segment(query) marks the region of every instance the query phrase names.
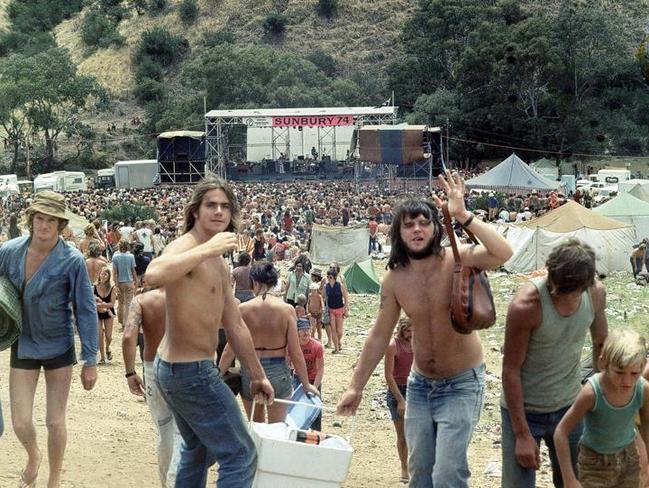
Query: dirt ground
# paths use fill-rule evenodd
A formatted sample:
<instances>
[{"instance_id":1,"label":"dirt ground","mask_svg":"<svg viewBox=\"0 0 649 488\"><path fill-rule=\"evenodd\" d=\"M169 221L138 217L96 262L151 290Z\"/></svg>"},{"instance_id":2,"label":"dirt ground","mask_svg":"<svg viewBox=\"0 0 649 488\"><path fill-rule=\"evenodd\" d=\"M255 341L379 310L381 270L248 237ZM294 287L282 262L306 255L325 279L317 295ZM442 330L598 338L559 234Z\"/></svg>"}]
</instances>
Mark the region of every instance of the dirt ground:
<instances>
[{"instance_id":1,"label":"dirt ground","mask_svg":"<svg viewBox=\"0 0 649 488\"><path fill-rule=\"evenodd\" d=\"M155 430L144 402L130 394L127 388L121 356L121 332L115 331L113 352L115 359L112 364L100 367L97 387L91 392L83 391L79 378L80 368L76 365L69 404L68 424L69 440L65 460L62 488L141 487L158 487L155 447ZM347 482L342 486L350 488L401 487L393 429L384 401L385 384L381 362L368 384L353 430L352 444L355 450ZM499 318L495 327L481 333L488 368L485 406L469 452L473 487L490 488L500 487L499 407L502 330L502 322L508 301L519 283L510 277L493 277L492 284L497 302ZM351 313L347 326L343 353L339 355L326 354L323 393L325 405L334 406L347 384L378 305L377 297L353 295ZM0 488L17 486L19 474L25 462L25 454L12 430L8 397L9 352L0 353L0 393L5 419L5 435L0 441ZM41 449L46 450L44 383L42 376L36 396L35 412L36 426ZM333 427L333 418L327 413L323 420L323 432L347 435L351 428L351 419L342 419L342 427ZM544 462L536 484L540 487L551 486L548 459L544 454ZM38 486L46 486L47 462L44 458ZM214 486L216 472L212 469L209 486Z\"/></svg>"}]
</instances>

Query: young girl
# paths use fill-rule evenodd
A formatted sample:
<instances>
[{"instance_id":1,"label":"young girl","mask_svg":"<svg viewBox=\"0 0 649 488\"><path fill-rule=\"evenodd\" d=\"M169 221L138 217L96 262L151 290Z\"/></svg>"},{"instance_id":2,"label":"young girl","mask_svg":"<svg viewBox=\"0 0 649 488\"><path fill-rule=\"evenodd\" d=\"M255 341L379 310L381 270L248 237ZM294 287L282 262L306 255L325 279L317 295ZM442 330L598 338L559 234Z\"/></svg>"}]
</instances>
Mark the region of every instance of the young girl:
<instances>
[{"instance_id":1,"label":"young girl","mask_svg":"<svg viewBox=\"0 0 649 488\"><path fill-rule=\"evenodd\" d=\"M111 285L111 274L109 268L105 268L100 271L97 282L94 287L94 292L97 304L99 343L99 350L101 358L98 364L104 364L113 358L111 350L113 324L115 313L114 307L116 298L116 291L115 287Z\"/></svg>"},{"instance_id":2,"label":"young girl","mask_svg":"<svg viewBox=\"0 0 649 488\"><path fill-rule=\"evenodd\" d=\"M638 488L641 466L637 442L649 442L649 384L641 377L646 361L646 342L636 332L628 330L613 331L605 342L599 361L599 368L601 372L590 378L578 395L574 403L557 426L554 439L565 488ZM576 477L569 450L568 435L578 424L584 418L584 429L580 444L578 460L579 482ZM639 411L641 422L640 431L642 439L637 439L634 418Z\"/></svg>"},{"instance_id":3,"label":"young girl","mask_svg":"<svg viewBox=\"0 0 649 488\"><path fill-rule=\"evenodd\" d=\"M384 373L388 388L386 395L386 402L390 412L397 436L397 449L401 466L401 474L400 481L407 484L409 479L407 462L408 458L407 447L404 429L404 419L407 391L407 383L413 360L413 354L411 344L412 331L410 319L405 317L399 320L396 333L390 342L385 352Z\"/></svg>"}]
</instances>

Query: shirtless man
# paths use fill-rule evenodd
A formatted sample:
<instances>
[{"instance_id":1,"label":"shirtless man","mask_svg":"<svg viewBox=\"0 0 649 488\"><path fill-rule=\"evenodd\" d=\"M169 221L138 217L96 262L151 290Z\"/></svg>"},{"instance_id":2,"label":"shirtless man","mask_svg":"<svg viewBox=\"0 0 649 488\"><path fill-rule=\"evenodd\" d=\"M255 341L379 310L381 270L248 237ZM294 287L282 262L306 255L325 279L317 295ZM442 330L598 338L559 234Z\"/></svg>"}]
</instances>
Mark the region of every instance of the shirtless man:
<instances>
[{"instance_id":1,"label":"shirtless man","mask_svg":"<svg viewBox=\"0 0 649 488\"><path fill-rule=\"evenodd\" d=\"M241 488L251 486L256 467L256 451L234 396L220 377L214 359L218 343L218 328L221 323L226 331L229 343L250 374L250 391L262 401L273 402L273 390L256 356L248 329L242 319L230 285L229 270L222 255L237 247L236 229L240 210L232 190L223 181L210 178L197 185L184 211L184 234L166 247L162 256L152 261L146 273L146 280L151 286L166 287L166 328L154 365L155 379L163 397L170 406L183 439L180 464L175 487L205 487L209 466L219 462L219 488Z\"/></svg>"},{"instance_id":2,"label":"shirtless man","mask_svg":"<svg viewBox=\"0 0 649 488\"><path fill-rule=\"evenodd\" d=\"M135 297L130 306L126 327L124 331L122 346L126 377L130 392L135 395L145 397L147 405L158 430L158 463L160 480L162 488L171 488L175 486L176 474L180 458L181 438L170 408L162 397L155 382L154 373L154 361L157 349L163 337L165 329L165 290L157 289L147 291ZM140 326L144 336L144 377L147 387L135 370L136 351Z\"/></svg>"},{"instance_id":3,"label":"shirtless man","mask_svg":"<svg viewBox=\"0 0 649 488\"><path fill-rule=\"evenodd\" d=\"M484 367L482 347L477 333L463 335L455 332L451 324L449 308L454 264L453 255L441 246L443 230L435 205L421 198L413 198L403 202L395 212L391 230L391 252L388 264L389 270L383 281L377 319L367 338L349 387L338 404L338 414L353 415L361 402L363 389L387 347L402 309L411 318L413 333L412 345L414 360L409 380L405 417L411 487L467 487L470 474L467 458L467 449L481 410L484 388ZM464 182L458 175L447 172L447 178L440 177L440 183L447 193L449 214L471 229L483 244L479 246L462 245L459 250L463 264L483 269L493 268L505 262L513 252L507 241L488 225L473 218L464 205ZM434 195L437 205L443 203Z\"/></svg>"}]
</instances>

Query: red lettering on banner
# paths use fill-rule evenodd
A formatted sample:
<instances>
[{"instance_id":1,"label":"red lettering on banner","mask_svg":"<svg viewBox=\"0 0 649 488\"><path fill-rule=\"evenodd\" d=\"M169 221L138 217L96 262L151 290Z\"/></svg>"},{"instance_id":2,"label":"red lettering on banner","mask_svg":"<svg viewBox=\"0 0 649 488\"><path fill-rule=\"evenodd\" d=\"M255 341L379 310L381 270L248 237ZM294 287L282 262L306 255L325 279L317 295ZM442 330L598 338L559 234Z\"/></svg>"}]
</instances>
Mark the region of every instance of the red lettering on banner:
<instances>
[{"instance_id":1,"label":"red lettering on banner","mask_svg":"<svg viewBox=\"0 0 649 488\"><path fill-rule=\"evenodd\" d=\"M272 117L272 127L289 127L293 128L302 127L320 127L343 126L354 125L354 117L350 115L334 115L332 116L312 116L280 117Z\"/></svg>"}]
</instances>

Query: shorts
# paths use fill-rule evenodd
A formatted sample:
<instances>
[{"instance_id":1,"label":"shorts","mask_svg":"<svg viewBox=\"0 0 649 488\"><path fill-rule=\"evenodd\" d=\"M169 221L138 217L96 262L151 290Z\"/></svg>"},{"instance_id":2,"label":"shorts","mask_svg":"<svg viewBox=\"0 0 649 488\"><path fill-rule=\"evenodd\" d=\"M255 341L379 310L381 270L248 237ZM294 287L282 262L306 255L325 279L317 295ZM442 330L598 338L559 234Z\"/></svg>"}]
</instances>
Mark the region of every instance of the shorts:
<instances>
[{"instance_id":1,"label":"shorts","mask_svg":"<svg viewBox=\"0 0 649 488\"><path fill-rule=\"evenodd\" d=\"M343 307L335 309L329 309L329 312L332 317L339 317L339 318L344 316L345 308Z\"/></svg>"},{"instance_id":2,"label":"shorts","mask_svg":"<svg viewBox=\"0 0 649 488\"><path fill-rule=\"evenodd\" d=\"M273 357L271 358L260 358L259 360L265 372L268 379L273 387L275 393L275 397L279 399L286 399L291 397L293 391L292 384L292 376L285 357ZM253 396L250 389L250 384L251 380L250 375L246 368L241 367L241 395L244 400L253 401Z\"/></svg>"},{"instance_id":3,"label":"shorts","mask_svg":"<svg viewBox=\"0 0 649 488\"><path fill-rule=\"evenodd\" d=\"M397 408L398 404L397 400L393 394L391 390L388 389L386 395L386 402L393 422L395 421L404 420L398 413ZM402 396L406 399L407 389L407 384L402 385L397 385Z\"/></svg>"},{"instance_id":4,"label":"shorts","mask_svg":"<svg viewBox=\"0 0 649 488\"><path fill-rule=\"evenodd\" d=\"M313 312L309 311L310 316L315 319L320 319L322 315L322 311Z\"/></svg>"},{"instance_id":5,"label":"shorts","mask_svg":"<svg viewBox=\"0 0 649 488\"><path fill-rule=\"evenodd\" d=\"M22 359L18 358L17 353L18 346L15 342L11 348L10 364L11 368L27 370L40 370L42 368L47 371L61 368L77 364L75 350L74 346L64 353L51 359Z\"/></svg>"}]
</instances>

